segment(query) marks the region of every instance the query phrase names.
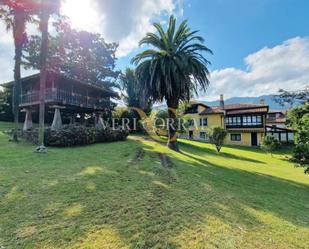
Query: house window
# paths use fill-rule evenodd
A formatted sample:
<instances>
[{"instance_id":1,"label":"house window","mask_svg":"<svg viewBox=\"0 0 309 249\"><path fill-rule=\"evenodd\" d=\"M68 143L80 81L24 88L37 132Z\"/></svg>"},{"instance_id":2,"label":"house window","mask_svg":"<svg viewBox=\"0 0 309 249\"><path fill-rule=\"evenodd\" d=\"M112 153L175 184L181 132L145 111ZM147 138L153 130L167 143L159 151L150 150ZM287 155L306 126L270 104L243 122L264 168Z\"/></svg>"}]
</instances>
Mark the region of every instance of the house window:
<instances>
[{"instance_id":1,"label":"house window","mask_svg":"<svg viewBox=\"0 0 309 249\"><path fill-rule=\"evenodd\" d=\"M241 141L241 134L232 134L230 135L231 141Z\"/></svg>"},{"instance_id":2,"label":"house window","mask_svg":"<svg viewBox=\"0 0 309 249\"><path fill-rule=\"evenodd\" d=\"M252 116L252 124L255 125L257 124L257 117L256 116Z\"/></svg>"},{"instance_id":3,"label":"house window","mask_svg":"<svg viewBox=\"0 0 309 249\"><path fill-rule=\"evenodd\" d=\"M200 132L200 139L206 139L206 132Z\"/></svg>"},{"instance_id":4,"label":"house window","mask_svg":"<svg viewBox=\"0 0 309 249\"><path fill-rule=\"evenodd\" d=\"M243 119L243 125L246 126L251 124L251 116L244 116Z\"/></svg>"},{"instance_id":5,"label":"house window","mask_svg":"<svg viewBox=\"0 0 309 249\"><path fill-rule=\"evenodd\" d=\"M250 116L243 116L243 125L246 126L253 126L262 125L262 119L261 115L254 115Z\"/></svg>"},{"instance_id":6,"label":"house window","mask_svg":"<svg viewBox=\"0 0 309 249\"><path fill-rule=\"evenodd\" d=\"M237 125L241 125L241 117L239 116L240 117L236 117L236 119Z\"/></svg>"},{"instance_id":7,"label":"house window","mask_svg":"<svg viewBox=\"0 0 309 249\"><path fill-rule=\"evenodd\" d=\"M258 124L262 124L262 118L259 114L259 116L257 116L257 122Z\"/></svg>"},{"instance_id":8,"label":"house window","mask_svg":"<svg viewBox=\"0 0 309 249\"><path fill-rule=\"evenodd\" d=\"M189 126L193 126L194 125L194 121L195 120L192 119L188 120L188 124Z\"/></svg>"},{"instance_id":9,"label":"house window","mask_svg":"<svg viewBox=\"0 0 309 249\"><path fill-rule=\"evenodd\" d=\"M207 118L201 118L200 121L200 126L207 126L208 125L208 121Z\"/></svg>"},{"instance_id":10,"label":"house window","mask_svg":"<svg viewBox=\"0 0 309 249\"><path fill-rule=\"evenodd\" d=\"M237 126L235 125L240 126L241 124L241 116L236 116L232 117L226 117L225 119L225 123L228 125Z\"/></svg>"}]
</instances>

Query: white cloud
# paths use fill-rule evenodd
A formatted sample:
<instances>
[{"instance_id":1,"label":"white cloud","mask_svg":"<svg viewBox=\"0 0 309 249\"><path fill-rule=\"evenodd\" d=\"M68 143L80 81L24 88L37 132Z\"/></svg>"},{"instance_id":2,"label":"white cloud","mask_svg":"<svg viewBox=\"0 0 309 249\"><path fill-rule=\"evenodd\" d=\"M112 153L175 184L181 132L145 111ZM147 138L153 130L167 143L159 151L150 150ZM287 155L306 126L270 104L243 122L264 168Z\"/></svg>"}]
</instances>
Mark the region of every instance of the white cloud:
<instances>
[{"instance_id":1,"label":"white cloud","mask_svg":"<svg viewBox=\"0 0 309 249\"><path fill-rule=\"evenodd\" d=\"M131 52L134 49L138 47L139 40L148 32L154 31L153 29L152 22L156 20L160 21L160 17L171 14L182 15L181 0L131 0L97 0L98 9L103 16L101 23L103 36L109 41L114 41L119 42L119 46L117 54L119 56L124 56Z\"/></svg>"},{"instance_id":2,"label":"white cloud","mask_svg":"<svg viewBox=\"0 0 309 249\"><path fill-rule=\"evenodd\" d=\"M82 1L70 0L66 0L64 8L72 20L72 25L77 28L80 27L93 32L101 32L108 42L119 42L119 47L117 52L117 56L125 56L138 46L139 40L144 36L146 32L153 31L152 21L161 21L164 15L167 19L167 15L173 13L179 16L182 14L182 0L93 0L86 0ZM0 21L0 83L6 82L13 79L14 49L11 31L7 33L4 26ZM37 33L37 27L32 25L28 25L27 30L29 35ZM23 71L23 77L34 72L32 71Z\"/></svg>"},{"instance_id":3,"label":"white cloud","mask_svg":"<svg viewBox=\"0 0 309 249\"><path fill-rule=\"evenodd\" d=\"M0 40L0 84L3 83L13 80L14 55L14 45L12 36L12 32L11 30L7 31L3 23L0 22L0 35L1 33ZM28 36L36 33L38 28L33 25L28 25L27 28L28 32ZM33 73L35 71L31 70L26 71L22 69L22 76L27 76Z\"/></svg>"},{"instance_id":4,"label":"white cloud","mask_svg":"<svg viewBox=\"0 0 309 249\"><path fill-rule=\"evenodd\" d=\"M14 48L13 44L12 35L10 31L8 33L5 28L5 27L1 22L0 25L0 35L1 33L0 40L0 84L4 82L12 80L13 70L13 64Z\"/></svg>"},{"instance_id":5,"label":"white cloud","mask_svg":"<svg viewBox=\"0 0 309 249\"><path fill-rule=\"evenodd\" d=\"M272 94L277 93L280 88L288 90L296 90L304 88L309 82L309 37L296 37L285 41L281 44L271 48L266 47L254 53L247 56L244 60L246 66L246 70L243 70L235 68L227 68L219 70L214 70L211 74L210 80L211 84L205 96L200 96L199 99L218 99L219 94L223 93L227 98L237 96L243 97L250 96L258 96L266 94Z\"/></svg>"}]
</instances>

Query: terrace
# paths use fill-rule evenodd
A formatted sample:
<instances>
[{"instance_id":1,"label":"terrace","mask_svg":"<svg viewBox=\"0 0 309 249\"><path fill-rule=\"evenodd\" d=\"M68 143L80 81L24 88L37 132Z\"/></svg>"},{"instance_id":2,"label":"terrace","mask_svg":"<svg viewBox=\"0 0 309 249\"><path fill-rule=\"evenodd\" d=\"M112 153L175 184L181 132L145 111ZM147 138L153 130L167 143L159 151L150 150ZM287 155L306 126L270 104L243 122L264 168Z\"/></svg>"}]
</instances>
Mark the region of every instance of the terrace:
<instances>
[{"instance_id":1,"label":"terrace","mask_svg":"<svg viewBox=\"0 0 309 249\"><path fill-rule=\"evenodd\" d=\"M102 109L110 107L110 101L100 98L96 97L86 96L81 94L68 91L57 88L49 88L45 90L45 103L52 103L64 105L68 105L85 108L94 109ZM39 98L39 90L34 90L23 94L22 93L20 103L20 107L30 106L39 104L40 99Z\"/></svg>"}]
</instances>

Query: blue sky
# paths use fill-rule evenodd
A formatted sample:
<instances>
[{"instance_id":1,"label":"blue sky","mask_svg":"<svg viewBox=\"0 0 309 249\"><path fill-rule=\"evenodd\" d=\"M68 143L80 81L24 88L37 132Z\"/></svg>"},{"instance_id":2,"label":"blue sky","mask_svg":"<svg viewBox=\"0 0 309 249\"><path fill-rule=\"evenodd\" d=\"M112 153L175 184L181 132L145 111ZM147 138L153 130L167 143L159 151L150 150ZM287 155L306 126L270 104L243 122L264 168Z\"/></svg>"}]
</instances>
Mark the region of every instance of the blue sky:
<instances>
[{"instance_id":1,"label":"blue sky","mask_svg":"<svg viewBox=\"0 0 309 249\"><path fill-rule=\"evenodd\" d=\"M73 27L80 29L101 33L107 41L114 41L119 43L117 67L121 70L130 65L130 59L141 50L138 46L138 41L148 32L154 31L152 24L155 21L165 24L170 14L174 14L179 22L188 18L190 27L195 30L200 30L200 34L205 38L207 46L213 50L214 55L205 55L212 63L211 67L210 86L206 93L200 93L196 98L207 100L215 100L222 92L226 97L243 96L256 96L275 93L281 88L288 90L301 89L309 85L309 1L305 0L124 0L66 0L62 7L62 12L70 17ZM0 82L4 82L12 79L13 49L11 34L7 34L0 23ZM36 28L28 27L29 33L36 32ZM31 74L28 70L23 75Z\"/></svg>"},{"instance_id":2,"label":"blue sky","mask_svg":"<svg viewBox=\"0 0 309 249\"><path fill-rule=\"evenodd\" d=\"M178 17L180 20L187 19L192 29L199 30L201 35L206 39L206 45L213 50L214 56L208 56L212 64L211 69L221 69L229 67L245 68L244 59L247 55L257 51L265 46L272 47L290 38L298 36L302 37L309 36L309 1L303 0L203 0L185 0L182 5L183 11L183 16ZM121 57L118 63L119 69L128 65L130 59L136 52L135 50L126 57ZM161 19L168 19L164 15Z\"/></svg>"}]
</instances>

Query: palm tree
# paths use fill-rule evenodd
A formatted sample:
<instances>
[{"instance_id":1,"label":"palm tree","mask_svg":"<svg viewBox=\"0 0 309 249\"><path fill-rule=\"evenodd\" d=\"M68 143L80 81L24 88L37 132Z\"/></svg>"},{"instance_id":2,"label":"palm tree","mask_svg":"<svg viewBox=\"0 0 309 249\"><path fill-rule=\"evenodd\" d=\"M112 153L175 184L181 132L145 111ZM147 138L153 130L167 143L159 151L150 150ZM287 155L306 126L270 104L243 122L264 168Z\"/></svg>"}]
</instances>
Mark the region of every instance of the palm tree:
<instances>
[{"instance_id":1,"label":"palm tree","mask_svg":"<svg viewBox=\"0 0 309 249\"><path fill-rule=\"evenodd\" d=\"M120 76L120 80L121 90L125 92L122 94L125 104L129 107L134 107L139 108L141 109L148 114L151 112L152 104L152 99L145 95L145 93L138 82L138 80L135 74L135 70L130 68L126 68L124 72Z\"/></svg>"},{"instance_id":2,"label":"palm tree","mask_svg":"<svg viewBox=\"0 0 309 249\"><path fill-rule=\"evenodd\" d=\"M140 108L140 96L136 77L135 76L135 72L134 70L130 68L126 68L124 72L120 76L120 78L121 90L125 92L125 93L121 94L123 95L123 99L126 105L130 107L136 107Z\"/></svg>"},{"instance_id":3,"label":"palm tree","mask_svg":"<svg viewBox=\"0 0 309 249\"><path fill-rule=\"evenodd\" d=\"M27 37L26 30L26 22L31 22L34 20L30 14L30 9L25 6L25 1L19 0L0 0L0 17L4 22L6 26L7 30L12 30L14 42L15 50L15 54L14 59L15 63L14 68L14 82L13 89L12 106L12 110L14 117L14 130L12 140L17 142L18 140L17 134L18 126L19 108L19 104L21 84L21 68L22 50L23 46L26 41Z\"/></svg>"},{"instance_id":4,"label":"palm tree","mask_svg":"<svg viewBox=\"0 0 309 249\"><path fill-rule=\"evenodd\" d=\"M47 73L47 66L48 44L48 27L49 19L51 15L58 12L60 4L60 0L41 0L39 11L40 24L40 28L42 36L40 52L40 82L39 103L40 101L39 110L39 146L36 151L39 152L46 152L46 149L44 145L44 130L45 108L45 93Z\"/></svg>"},{"instance_id":5,"label":"palm tree","mask_svg":"<svg viewBox=\"0 0 309 249\"><path fill-rule=\"evenodd\" d=\"M204 45L204 39L196 34L199 31L191 31L187 24L187 21L183 21L176 30L176 18L172 15L169 20L169 25L165 32L160 23L155 23L154 26L158 34L152 33L147 33L145 37L139 42L140 46L144 44L149 45L153 47L138 54L132 59L132 63L137 64L136 73L142 88L146 90L148 96L151 96L154 101L161 101L166 100L169 110L168 112L170 121L168 127L168 147L174 150L178 150L176 131L177 131L176 122L176 111L180 101L188 100L193 93L197 95L199 90L205 91L209 83L209 72L207 67L211 63L201 54L204 52L212 53L212 51Z\"/></svg>"}]
</instances>

